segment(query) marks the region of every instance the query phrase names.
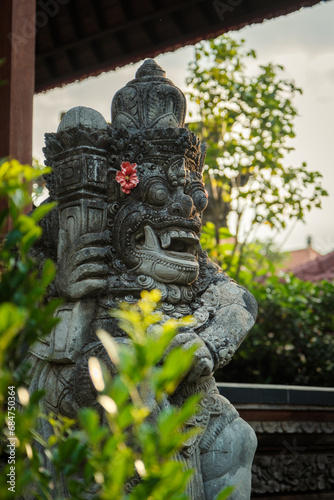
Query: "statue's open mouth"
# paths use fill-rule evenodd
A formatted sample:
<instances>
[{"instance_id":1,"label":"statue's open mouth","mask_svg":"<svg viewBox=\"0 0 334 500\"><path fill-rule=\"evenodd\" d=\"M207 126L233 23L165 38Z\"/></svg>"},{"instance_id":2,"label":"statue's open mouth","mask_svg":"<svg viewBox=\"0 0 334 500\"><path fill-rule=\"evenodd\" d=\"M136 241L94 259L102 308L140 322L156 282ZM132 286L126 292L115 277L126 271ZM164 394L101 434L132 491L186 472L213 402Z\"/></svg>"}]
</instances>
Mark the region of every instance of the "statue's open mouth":
<instances>
[{"instance_id":1,"label":"statue's open mouth","mask_svg":"<svg viewBox=\"0 0 334 500\"><path fill-rule=\"evenodd\" d=\"M199 266L197 258L198 254L202 251L198 236L193 231L174 228L170 228L160 229L156 231L149 225L145 225L142 231L137 234L135 239L136 243L134 253L139 261L137 268L137 272L151 276L159 281L166 283L190 284L197 278L199 270Z\"/></svg>"},{"instance_id":2,"label":"statue's open mouth","mask_svg":"<svg viewBox=\"0 0 334 500\"><path fill-rule=\"evenodd\" d=\"M136 236L136 250L143 250L156 251L171 258L194 261L198 254L202 252L202 250L198 236L194 232L187 230L182 230L175 228L159 230L155 232L150 226L146 225L143 231Z\"/></svg>"}]
</instances>

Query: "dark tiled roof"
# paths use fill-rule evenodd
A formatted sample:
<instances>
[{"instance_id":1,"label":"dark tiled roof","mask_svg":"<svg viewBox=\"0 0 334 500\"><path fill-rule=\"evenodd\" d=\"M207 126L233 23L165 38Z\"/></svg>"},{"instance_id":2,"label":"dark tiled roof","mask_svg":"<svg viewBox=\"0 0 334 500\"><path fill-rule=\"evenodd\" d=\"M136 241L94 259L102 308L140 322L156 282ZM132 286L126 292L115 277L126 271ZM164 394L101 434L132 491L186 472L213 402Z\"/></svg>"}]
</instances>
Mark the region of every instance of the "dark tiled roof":
<instances>
[{"instance_id":1,"label":"dark tiled roof","mask_svg":"<svg viewBox=\"0 0 334 500\"><path fill-rule=\"evenodd\" d=\"M292 12L302 7L317 4L320 0L137 0L66 0L50 2L41 2L36 0L36 25L37 29L36 50L36 70L35 91L39 92L90 76L97 75L105 71L179 48L251 24ZM43 4L56 6L48 9Z\"/></svg>"}]
</instances>

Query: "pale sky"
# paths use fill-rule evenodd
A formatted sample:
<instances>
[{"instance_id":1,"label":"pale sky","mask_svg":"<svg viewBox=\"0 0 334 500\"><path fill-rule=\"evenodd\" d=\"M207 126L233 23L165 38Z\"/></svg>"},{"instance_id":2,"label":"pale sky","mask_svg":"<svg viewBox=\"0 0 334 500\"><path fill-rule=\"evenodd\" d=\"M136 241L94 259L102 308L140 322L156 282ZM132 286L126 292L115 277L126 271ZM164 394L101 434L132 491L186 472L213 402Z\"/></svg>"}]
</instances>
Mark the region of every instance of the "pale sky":
<instances>
[{"instance_id":1,"label":"pale sky","mask_svg":"<svg viewBox=\"0 0 334 500\"><path fill-rule=\"evenodd\" d=\"M329 197L323 200L323 208L312 210L306 217L306 223L289 224L286 230L275 237L275 241L282 246L282 250L291 250L305 247L307 235L312 236L313 247L322 254L334 250L334 226L332 222L334 215L334 164L333 155L334 133L333 121L334 115L334 0L285 16L247 27L232 35L245 38L248 47L256 50L258 57L255 64L277 63L285 66L284 78L293 79L297 85L303 89L303 94L294 100L299 115L294 123L297 136L292 143L295 149L288 157L288 164L299 166L305 160L311 170L319 170L323 176L323 184L329 193ZM33 153L36 158L43 160L42 150L45 132L55 132L58 126L60 113L78 105L94 108L103 114L106 120L110 122L110 103L115 92L133 78L137 67L142 63L137 63L76 83L35 96L34 105L34 126ZM167 71L167 75L181 90L186 91L187 64L193 58L193 47L189 46L172 53L159 56L155 60Z\"/></svg>"}]
</instances>

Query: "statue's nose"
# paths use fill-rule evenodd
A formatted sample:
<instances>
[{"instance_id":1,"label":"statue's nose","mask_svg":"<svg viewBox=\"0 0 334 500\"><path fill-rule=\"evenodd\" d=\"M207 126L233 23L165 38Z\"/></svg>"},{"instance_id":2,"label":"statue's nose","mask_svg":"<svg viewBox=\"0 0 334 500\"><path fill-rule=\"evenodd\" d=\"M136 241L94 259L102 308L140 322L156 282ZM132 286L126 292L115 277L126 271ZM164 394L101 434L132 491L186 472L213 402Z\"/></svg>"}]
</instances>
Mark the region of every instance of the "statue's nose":
<instances>
[{"instance_id":1,"label":"statue's nose","mask_svg":"<svg viewBox=\"0 0 334 500\"><path fill-rule=\"evenodd\" d=\"M184 218L189 218L192 214L194 210L194 205L191 197L183 193L183 186L179 186L176 193L173 201L169 207L169 211L170 215L175 216L181 216Z\"/></svg>"}]
</instances>

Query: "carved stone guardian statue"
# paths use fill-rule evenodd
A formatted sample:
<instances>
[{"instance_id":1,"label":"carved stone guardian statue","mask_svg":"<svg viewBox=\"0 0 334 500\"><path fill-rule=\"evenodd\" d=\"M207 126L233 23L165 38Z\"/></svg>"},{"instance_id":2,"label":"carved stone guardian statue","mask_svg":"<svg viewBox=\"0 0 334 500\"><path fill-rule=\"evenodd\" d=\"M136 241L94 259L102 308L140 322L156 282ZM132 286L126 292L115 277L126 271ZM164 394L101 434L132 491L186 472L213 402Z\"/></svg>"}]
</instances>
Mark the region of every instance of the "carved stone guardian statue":
<instances>
[{"instance_id":1,"label":"carved stone guardian statue","mask_svg":"<svg viewBox=\"0 0 334 500\"><path fill-rule=\"evenodd\" d=\"M113 374L114 369L95 333L98 328L103 328L112 334L117 342L127 343L128 339L108 312L121 301L136 302L142 290L160 289L162 297L161 307L166 318L193 314L196 324L179 333L174 342L185 347L200 343L192 370L167 403L180 406L192 393L204 393L200 411L190 424L201 428L202 432L184 447L178 459L184 463L185 468L195 468L196 472L187 492L193 500L212 500L224 486L235 485L232 500L246 500L250 499L251 465L256 446L255 434L228 401L219 395L213 375L214 371L228 363L254 323L257 311L255 300L249 292L228 278L217 265L210 261L200 246L201 214L208 204L202 176L206 149L196 136L184 127L186 104L184 95L165 75L164 71L152 60L146 60L136 73L136 78L115 94L112 105L112 122L109 126L99 113L89 108L79 107L71 109L63 118L56 133L46 134L45 161L54 168L47 181L51 199L57 200L58 205L43 222L43 237L36 251L40 260L51 257L57 264L57 276L51 294L65 298L57 313L62 319L49 338L38 343L29 354L33 365L32 389L46 388L45 409L74 418L81 407L90 405L100 409L88 372L88 357L97 356L107 363ZM46 438L51 431L46 426L43 432Z\"/></svg>"}]
</instances>

